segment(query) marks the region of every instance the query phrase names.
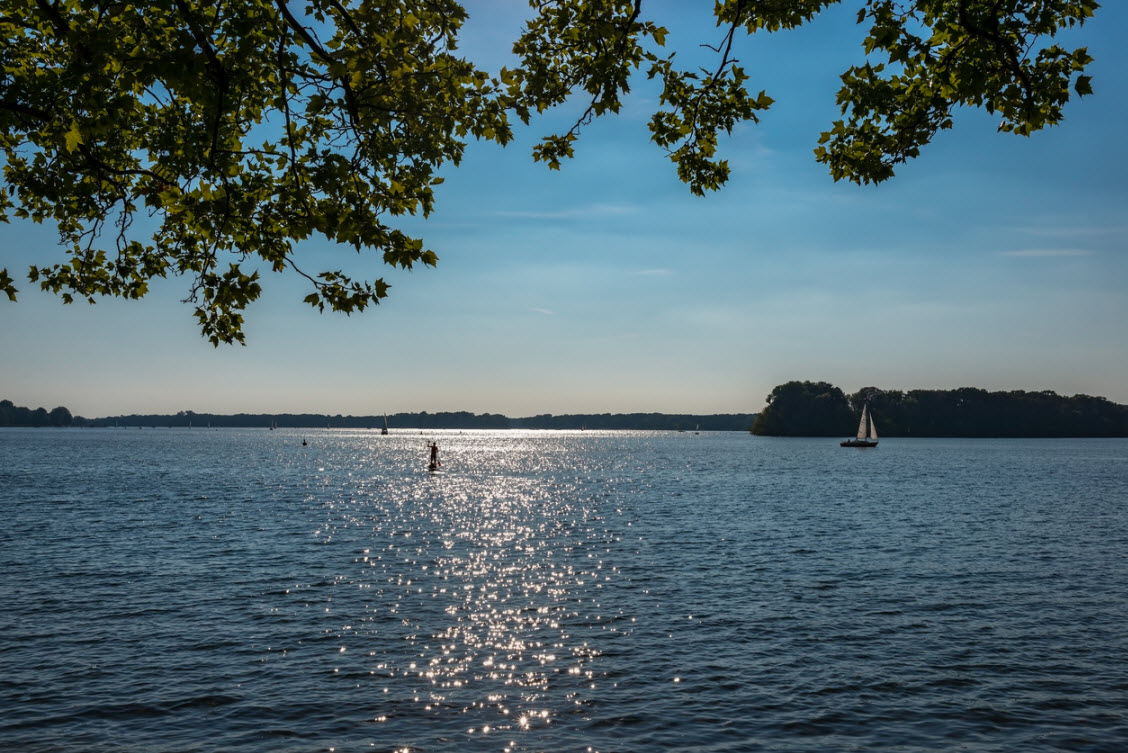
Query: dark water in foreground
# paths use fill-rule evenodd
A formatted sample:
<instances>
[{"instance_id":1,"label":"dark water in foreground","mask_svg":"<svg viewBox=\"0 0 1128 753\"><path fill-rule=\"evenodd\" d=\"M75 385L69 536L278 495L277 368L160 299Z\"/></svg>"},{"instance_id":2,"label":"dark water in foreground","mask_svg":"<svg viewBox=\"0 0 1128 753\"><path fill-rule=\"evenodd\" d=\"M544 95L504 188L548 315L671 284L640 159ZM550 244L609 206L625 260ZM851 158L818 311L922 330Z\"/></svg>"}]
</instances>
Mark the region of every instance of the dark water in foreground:
<instances>
[{"instance_id":1,"label":"dark water in foreground","mask_svg":"<svg viewBox=\"0 0 1128 753\"><path fill-rule=\"evenodd\" d=\"M1128 440L883 440L878 450L847 450L832 440L774 440L739 434L439 432L445 472L426 474L423 436L341 431L294 432L290 430L0 430L0 750L35 751L1122 751L1128 748Z\"/></svg>"}]
</instances>

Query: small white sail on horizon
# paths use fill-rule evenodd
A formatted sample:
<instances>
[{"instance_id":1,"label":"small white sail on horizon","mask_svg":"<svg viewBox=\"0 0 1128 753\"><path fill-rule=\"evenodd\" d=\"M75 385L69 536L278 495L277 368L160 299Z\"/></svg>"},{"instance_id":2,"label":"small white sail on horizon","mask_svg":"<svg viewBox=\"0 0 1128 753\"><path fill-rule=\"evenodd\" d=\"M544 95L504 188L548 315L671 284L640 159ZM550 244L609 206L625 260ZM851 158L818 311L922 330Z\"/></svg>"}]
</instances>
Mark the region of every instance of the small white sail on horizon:
<instances>
[{"instance_id":1,"label":"small white sail on horizon","mask_svg":"<svg viewBox=\"0 0 1128 753\"><path fill-rule=\"evenodd\" d=\"M865 447L876 446L878 440L878 436L875 424L872 417L868 411L868 403L863 408L858 427L855 439L842 442L841 446L858 447Z\"/></svg>"}]
</instances>

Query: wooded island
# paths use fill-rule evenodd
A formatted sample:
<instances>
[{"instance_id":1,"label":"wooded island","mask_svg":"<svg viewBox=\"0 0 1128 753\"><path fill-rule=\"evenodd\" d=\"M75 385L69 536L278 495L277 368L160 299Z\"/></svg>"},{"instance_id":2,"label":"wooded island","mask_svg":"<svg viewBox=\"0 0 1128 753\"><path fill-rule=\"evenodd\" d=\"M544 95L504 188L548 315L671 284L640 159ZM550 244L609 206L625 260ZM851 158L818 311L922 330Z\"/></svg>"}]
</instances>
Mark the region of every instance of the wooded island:
<instances>
[{"instance_id":1,"label":"wooded island","mask_svg":"<svg viewBox=\"0 0 1128 753\"><path fill-rule=\"evenodd\" d=\"M1051 391L1029 392L1024 391L992 392L975 388L900 391L866 387L848 396L839 388L826 382L794 381L775 387L767 399L767 406L758 415L752 429L753 434L775 436L850 436L858 422L863 407L866 403L883 437L1128 437L1128 407L1103 398L1085 395L1063 396Z\"/></svg>"}]
</instances>

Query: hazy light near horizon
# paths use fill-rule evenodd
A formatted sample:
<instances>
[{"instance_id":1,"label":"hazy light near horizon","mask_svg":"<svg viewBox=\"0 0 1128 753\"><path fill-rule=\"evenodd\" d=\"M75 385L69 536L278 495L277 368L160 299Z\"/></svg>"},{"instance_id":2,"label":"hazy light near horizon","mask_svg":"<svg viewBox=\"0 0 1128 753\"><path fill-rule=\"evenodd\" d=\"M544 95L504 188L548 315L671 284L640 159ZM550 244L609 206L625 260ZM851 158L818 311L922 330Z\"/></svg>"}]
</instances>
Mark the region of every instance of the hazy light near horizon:
<instances>
[{"instance_id":1,"label":"hazy light near horizon","mask_svg":"<svg viewBox=\"0 0 1128 753\"><path fill-rule=\"evenodd\" d=\"M300 303L307 291L301 278L269 275L262 298L247 311L248 347L215 349L198 336L183 278L155 279L145 300L68 306L23 281L19 304L0 301L0 399L92 416L172 412L309 412L358 415L447 410L510 415L622 412L733 413L758 411L774 386L793 379L831 382L841 388L1039 390L1100 395L1128 404L1128 186L1128 141L1120 137L1128 108L1127 4L1107 2L1081 34L1094 59L1094 96L1069 102L1065 124L1025 139L998 133L987 114L968 110L889 183L866 187L834 181L810 154L820 131L840 116L835 100L841 71L858 60L859 27L846 5L833 6L799 32L741 39L739 53L777 103L756 126L742 126L718 145L733 170L728 186L707 198L693 197L649 136L649 112L660 92L639 80L619 117L586 126L574 159L552 172L529 155L541 135L571 124L572 111L545 114L507 149L471 141L461 166L444 170L434 216L396 218L395 228L420 235L441 259L437 269L390 270L375 256L310 239L299 250L312 266L384 278L393 288L387 301L360 316L321 315ZM528 11L524 3L478 3L459 41L462 54L501 67ZM61 260L54 229L15 219L3 229L3 266L11 273ZM711 5L662 1L654 7L690 48L714 38Z\"/></svg>"}]
</instances>

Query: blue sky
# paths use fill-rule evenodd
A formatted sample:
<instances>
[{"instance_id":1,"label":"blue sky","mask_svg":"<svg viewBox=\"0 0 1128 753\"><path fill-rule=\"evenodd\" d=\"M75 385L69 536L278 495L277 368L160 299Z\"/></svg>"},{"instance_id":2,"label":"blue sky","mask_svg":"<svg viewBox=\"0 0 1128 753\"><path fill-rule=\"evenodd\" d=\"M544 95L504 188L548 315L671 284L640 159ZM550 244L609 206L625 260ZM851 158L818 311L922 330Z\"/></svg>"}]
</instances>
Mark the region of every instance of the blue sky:
<instances>
[{"instance_id":1,"label":"blue sky","mask_svg":"<svg viewBox=\"0 0 1128 753\"><path fill-rule=\"evenodd\" d=\"M738 52L754 90L765 89L777 102L758 125L742 126L720 145L734 172L727 187L703 199L691 195L646 131L656 92L641 80L618 118L596 122L583 131L576 158L554 173L530 160L531 145L575 115L566 108L535 121L510 147L472 143L460 168L446 168L433 217L403 223L440 255L439 268L404 272L384 268L378 261L313 240L300 247L308 269L341 268L393 284L385 303L359 316L319 315L302 303L302 280L266 273L263 298L247 311L247 346L214 348L200 337L184 298L188 280L159 281L145 301L65 305L20 281L27 265L61 259L52 230L19 222L1 229L0 255L22 291L19 304L0 303L0 396L30 407L63 405L86 417L135 412L319 412L355 414L458 410L519 415L586 412L756 412L773 386L789 379L827 380L842 387L1023 389L1095 394L1128 404L1128 151L1123 136L1128 117L1128 55L1121 45L1128 9L1110 0L1090 24L1064 41L1090 48L1095 95L1068 104L1065 124L1027 139L997 132L991 115L968 110L892 180L874 188L834 182L811 155L819 133L835 118L838 74L863 58L850 2L796 32L742 39ZM472 3L461 52L495 69L504 63L525 11L524 3ZM702 54L696 44L717 41L705 2L691 17L688 3L670 1L649 6L683 59Z\"/></svg>"}]
</instances>

